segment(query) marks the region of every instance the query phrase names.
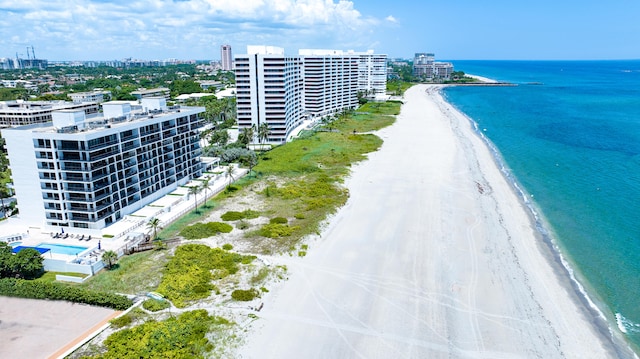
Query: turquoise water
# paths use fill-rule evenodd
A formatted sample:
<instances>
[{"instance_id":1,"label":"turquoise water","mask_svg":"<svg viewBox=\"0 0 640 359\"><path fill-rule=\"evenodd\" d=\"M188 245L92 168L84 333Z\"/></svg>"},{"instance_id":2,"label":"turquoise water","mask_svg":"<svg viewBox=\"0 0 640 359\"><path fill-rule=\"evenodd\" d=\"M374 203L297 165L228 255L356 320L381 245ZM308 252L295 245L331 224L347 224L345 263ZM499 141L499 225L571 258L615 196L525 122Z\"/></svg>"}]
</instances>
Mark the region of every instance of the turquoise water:
<instances>
[{"instance_id":1,"label":"turquoise water","mask_svg":"<svg viewBox=\"0 0 640 359\"><path fill-rule=\"evenodd\" d=\"M447 100L478 123L478 127L498 149L509 171L532 199L548 224L547 229L582 283L605 316L624 333L637 350L640 346L640 192L640 61L453 61L456 70L518 84L514 87L454 87L445 89L444 94Z\"/></svg>"},{"instance_id":2,"label":"turquoise water","mask_svg":"<svg viewBox=\"0 0 640 359\"><path fill-rule=\"evenodd\" d=\"M67 245L48 243L40 243L35 247L50 249L52 253L68 255L76 255L88 249L88 247L79 246Z\"/></svg>"}]
</instances>

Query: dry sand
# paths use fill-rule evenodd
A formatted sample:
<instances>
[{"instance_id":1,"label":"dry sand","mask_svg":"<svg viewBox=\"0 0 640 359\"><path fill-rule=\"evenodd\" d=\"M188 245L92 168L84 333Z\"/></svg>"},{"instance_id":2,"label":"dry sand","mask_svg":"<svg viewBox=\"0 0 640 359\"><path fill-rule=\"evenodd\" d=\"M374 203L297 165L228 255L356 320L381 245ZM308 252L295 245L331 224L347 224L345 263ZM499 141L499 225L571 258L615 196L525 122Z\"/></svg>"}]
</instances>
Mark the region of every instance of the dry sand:
<instances>
[{"instance_id":1,"label":"dry sand","mask_svg":"<svg viewBox=\"0 0 640 359\"><path fill-rule=\"evenodd\" d=\"M409 89L396 124L378 133L385 141L381 149L355 168L347 183L351 198L332 220L320 238L311 244L306 258L282 258L289 268L290 280L271 291L239 354L243 358L601 358L618 357L608 331L595 325L593 315L581 305L570 283L537 235L527 211L498 169L486 145L473 131L468 120L442 100L436 87L421 85Z\"/></svg>"}]
</instances>

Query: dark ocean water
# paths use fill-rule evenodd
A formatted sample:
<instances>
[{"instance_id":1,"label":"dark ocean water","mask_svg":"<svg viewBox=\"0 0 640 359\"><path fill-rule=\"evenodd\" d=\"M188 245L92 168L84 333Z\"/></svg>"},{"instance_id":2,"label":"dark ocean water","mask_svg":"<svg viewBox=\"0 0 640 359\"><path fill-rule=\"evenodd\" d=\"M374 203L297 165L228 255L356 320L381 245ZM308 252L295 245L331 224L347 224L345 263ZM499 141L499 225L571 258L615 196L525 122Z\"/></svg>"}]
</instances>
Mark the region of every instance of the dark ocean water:
<instances>
[{"instance_id":1,"label":"dark ocean water","mask_svg":"<svg viewBox=\"0 0 640 359\"><path fill-rule=\"evenodd\" d=\"M517 84L513 87L452 87L444 90L446 99L476 122L480 131L498 148L506 167L538 211L548 232L591 299L610 323L624 333L637 351L640 346L640 61L453 61L456 70Z\"/></svg>"}]
</instances>

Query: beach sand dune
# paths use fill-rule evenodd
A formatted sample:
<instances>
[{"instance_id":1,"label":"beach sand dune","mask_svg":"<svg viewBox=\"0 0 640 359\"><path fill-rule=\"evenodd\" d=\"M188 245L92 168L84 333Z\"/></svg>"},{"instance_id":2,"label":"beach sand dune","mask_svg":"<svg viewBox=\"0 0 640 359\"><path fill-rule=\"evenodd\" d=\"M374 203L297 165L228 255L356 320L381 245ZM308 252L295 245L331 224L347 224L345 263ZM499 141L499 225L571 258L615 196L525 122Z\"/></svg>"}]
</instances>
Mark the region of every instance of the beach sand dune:
<instances>
[{"instance_id":1,"label":"beach sand dune","mask_svg":"<svg viewBox=\"0 0 640 359\"><path fill-rule=\"evenodd\" d=\"M377 133L385 140L382 148L356 167L346 183L350 191L350 201L336 214L304 259L286 259L291 278L270 293L239 354L244 358L599 358L618 357L608 333L594 325L593 316L580 304L565 275L558 271L546 247L537 235L527 211L498 169L486 145L473 131L468 120L444 101L435 86L417 85L406 92L404 104L396 124Z\"/></svg>"}]
</instances>

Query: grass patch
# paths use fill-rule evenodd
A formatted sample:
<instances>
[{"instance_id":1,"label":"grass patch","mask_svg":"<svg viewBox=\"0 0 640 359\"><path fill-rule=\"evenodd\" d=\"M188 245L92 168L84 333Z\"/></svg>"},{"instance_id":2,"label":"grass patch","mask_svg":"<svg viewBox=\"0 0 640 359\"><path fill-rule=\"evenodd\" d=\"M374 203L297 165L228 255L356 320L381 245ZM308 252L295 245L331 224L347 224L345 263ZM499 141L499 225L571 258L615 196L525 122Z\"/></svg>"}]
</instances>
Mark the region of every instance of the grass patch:
<instances>
[{"instance_id":1,"label":"grass patch","mask_svg":"<svg viewBox=\"0 0 640 359\"><path fill-rule=\"evenodd\" d=\"M150 299L148 299L144 301L142 305L144 309L154 312L166 309L170 307L170 303L168 301L164 300Z\"/></svg>"},{"instance_id":2,"label":"grass patch","mask_svg":"<svg viewBox=\"0 0 640 359\"><path fill-rule=\"evenodd\" d=\"M246 290L237 289L239 290L234 290L231 295L232 299L236 300L237 301L250 301L254 299L259 296L259 292L256 289L253 288Z\"/></svg>"},{"instance_id":3,"label":"grass patch","mask_svg":"<svg viewBox=\"0 0 640 359\"><path fill-rule=\"evenodd\" d=\"M220 233L228 233L234 230L232 226L228 224L220 222L209 222L207 223L198 223L188 226L181 230L179 234L186 239L198 239L210 237L216 235Z\"/></svg>"},{"instance_id":4,"label":"grass patch","mask_svg":"<svg viewBox=\"0 0 640 359\"><path fill-rule=\"evenodd\" d=\"M229 211L225 213L221 216L221 219L225 221L233 221L245 219L250 219L257 218L260 216L260 212L252 210L246 210L241 212L235 211Z\"/></svg>"},{"instance_id":5,"label":"grass patch","mask_svg":"<svg viewBox=\"0 0 640 359\"><path fill-rule=\"evenodd\" d=\"M92 290L132 294L143 293L154 290L160 282L162 268L168 260L168 253L165 251L147 251L124 256L118 259L118 267L108 271L102 271L96 275L88 279L80 285Z\"/></svg>"},{"instance_id":6,"label":"grass patch","mask_svg":"<svg viewBox=\"0 0 640 359\"><path fill-rule=\"evenodd\" d=\"M51 282L55 282L56 280L56 275L62 275L81 278L85 278L88 276L87 274L70 272L59 272L47 271L40 277L34 280L36 281Z\"/></svg>"},{"instance_id":7,"label":"grass patch","mask_svg":"<svg viewBox=\"0 0 640 359\"><path fill-rule=\"evenodd\" d=\"M177 307L184 307L191 301L208 297L216 287L211 283L215 279L221 279L238 272L240 264L249 264L256 257L242 255L224 250L220 248L211 248L205 245L195 244L186 244L178 247L174 255L166 266L162 280L157 290L168 299Z\"/></svg>"}]
</instances>

